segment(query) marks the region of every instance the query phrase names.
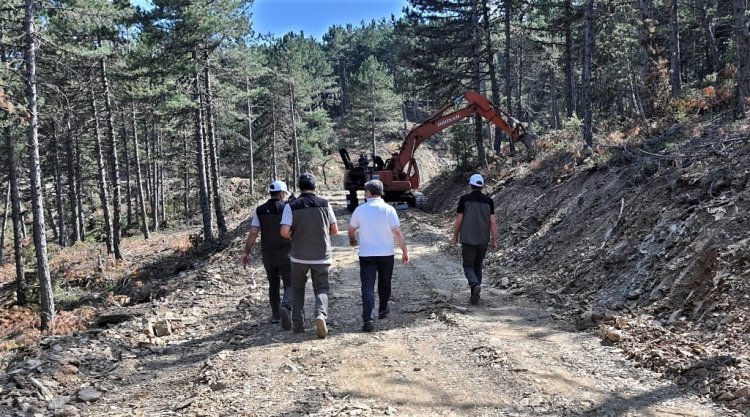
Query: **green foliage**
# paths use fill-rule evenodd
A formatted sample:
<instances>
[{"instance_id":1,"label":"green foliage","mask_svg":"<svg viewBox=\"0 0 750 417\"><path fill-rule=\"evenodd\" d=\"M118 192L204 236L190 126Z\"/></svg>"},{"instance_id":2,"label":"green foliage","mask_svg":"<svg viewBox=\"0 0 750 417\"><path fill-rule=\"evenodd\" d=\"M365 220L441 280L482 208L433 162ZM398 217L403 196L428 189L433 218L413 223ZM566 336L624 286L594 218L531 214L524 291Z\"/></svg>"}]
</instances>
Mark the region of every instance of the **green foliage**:
<instances>
[{"instance_id":1,"label":"green foliage","mask_svg":"<svg viewBox=\"0 0 750 417\"><path fill-rule=\"evenodd\" d=\"M579 131L583 124L583 121L575 114L569 118L565 119L562 121L563 127L563 129L568 130L572 130Z\"/></svg>"},{"instance_id":2,"label":"green foliage","mask_svg":"<svg viewBox=\"0 0 750 417\"><path fill-rule=\"evenodd\" d=\"M373 56L369 56L361 65L357 72L353 74L351 85L351 111L346 120L346 124L349 128L351 138L347 144L370 149L376 148L376 143L378 139L382 141L385 134L384 129L387 123L400 117L401 100L393 88L394 83L393 77L387 74L385 66Z\"/></svg>"},{"instance_id":3,"label":"green foliage","mask_svg":"<svg viewBox=\"0 0 750 417\"><path fill-rule=\"evenodd\" d=\"M475 159L473 155L473 139L470 133L470 128L468 124L464 123L459 123L452 126L449 130L451 137L449 142L450 152L455 159L457 171L470 171L473 167L472 161Z\"/></svg>"}]
</instances>

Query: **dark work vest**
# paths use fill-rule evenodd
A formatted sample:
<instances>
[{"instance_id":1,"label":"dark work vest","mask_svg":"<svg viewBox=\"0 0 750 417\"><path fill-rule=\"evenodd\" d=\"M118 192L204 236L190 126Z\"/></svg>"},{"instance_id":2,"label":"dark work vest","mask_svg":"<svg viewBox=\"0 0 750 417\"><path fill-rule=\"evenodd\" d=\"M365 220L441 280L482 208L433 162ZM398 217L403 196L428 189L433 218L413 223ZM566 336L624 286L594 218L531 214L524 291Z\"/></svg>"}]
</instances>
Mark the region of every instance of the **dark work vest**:
<instances>
[{"instance_id":1,"label":"dark work vest","mask_svg":"<svg viewBox=\"0 0 750 417\"><path fill-rule=\"evenodd\" d=\"M268 266L276 266L283 262L289 262L291 246L291 241L280 236L280 224L285 203L275 199L269 199L267 202L257 207L256 211L260 225L261 237L261 248L263 263Z\"/></svg>"},{"instance_id":2,"label":"dark work vest","mask_svg":"<svg viewBox=\"0 0 750 417\"><path fill-rule=\"evenodd\" d=\"M318 262L331 260L331 249L329 229L334 220L329 217L329 204L327 200L306 192L301 195L289 204L293 216L292 225L292 258L301 263L307 261Z\"/></svg>"}]
</instances>

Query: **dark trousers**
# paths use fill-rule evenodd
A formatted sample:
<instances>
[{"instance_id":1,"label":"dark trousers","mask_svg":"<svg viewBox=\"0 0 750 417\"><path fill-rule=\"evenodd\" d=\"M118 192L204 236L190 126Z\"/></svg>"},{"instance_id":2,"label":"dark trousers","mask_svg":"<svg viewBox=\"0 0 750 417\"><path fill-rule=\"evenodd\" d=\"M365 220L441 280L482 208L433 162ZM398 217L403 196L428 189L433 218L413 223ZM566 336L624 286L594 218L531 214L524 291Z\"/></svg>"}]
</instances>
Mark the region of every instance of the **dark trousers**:
<instances>
[{"instance_id":1,"label":"dark trousers","mask_svg":"<svg viewBox=\"0 0 750 417\"><path fill-rule=\"evenodd\" d=\"M482 283L482 265L488 248L488 244L476 245L462 243L462 263L465 275L469 285L472 288Z\"/></svg>"},{"instance_id":2,"label":"dark trousers","mask_svg":"<svg viewBox=\"0 0 750 417\"><path fill-rule=\"evenodd\" d=\"M304 309L305 287L307 280L307 272L310 271L313 289L315 296L315 317L326 319L328 308L329 281L328 278L330 265L324 264L304 264L293 262L291 264L291 275L293 299L292 319L294 329L304 329Z\"/></svg>"},{"instance_id":3,"label":"dark trousers","mask_svg":"<svg viewBox=\"0 0 750 417\"><path fill-rule=\"evenodd\" d=\"M374 290L376 279L378 284L379 312L387 314L389 310L388 305L391 293L391 282L394 263L394 256L385 256L360 257L360 272L363 308L363 321L375 320L375 297Z\"/></svg>"},{"instance_id":4,"label":"dark trousers","mask_svg":"<svg viewBox=\"0 0 750 417\"><path fill-rule=\"evenodd\" d=\"M264 265L266 272L269 285L268 295L273 317L278 317L280 305L292 311L292 304L291 273L291 262L283 262L276 266L268 266ZM280 293L280 288L282 284L284 290L282 299Z\"/></svg>"}]
</instances>

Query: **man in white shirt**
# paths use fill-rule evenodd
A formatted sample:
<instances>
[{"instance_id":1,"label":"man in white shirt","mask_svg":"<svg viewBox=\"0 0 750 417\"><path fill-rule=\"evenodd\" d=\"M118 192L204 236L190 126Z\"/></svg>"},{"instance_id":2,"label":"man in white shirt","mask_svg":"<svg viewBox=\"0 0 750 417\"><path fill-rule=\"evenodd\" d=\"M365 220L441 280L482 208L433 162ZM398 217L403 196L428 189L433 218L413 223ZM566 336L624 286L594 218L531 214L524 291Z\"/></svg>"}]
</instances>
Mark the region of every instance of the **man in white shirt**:
<instances>
[{"instance_id":1,"label":"man in white shirt","mask_svg":"<svg viewBox=\"0 0 750 417\"><path fill-rule=\"evenodd\" d=\"M365 183L366 203L357 207L351 217L348 229L348 234L352 247L358 244L356 233L359 229L359 246L360 272L363 308L363 331L368 332L374 330L375 312L374 286L377 278L379 303L378 318L385 319L389 313L388 304L391 292L391 281L394 263L395 248L394 237L401 250L403 264L407 266L409 259L408 250L400 228L400 223L395 209L382 199L383 191L383 183L378 180L372 180Z\"/></svg>"}]
</instances>

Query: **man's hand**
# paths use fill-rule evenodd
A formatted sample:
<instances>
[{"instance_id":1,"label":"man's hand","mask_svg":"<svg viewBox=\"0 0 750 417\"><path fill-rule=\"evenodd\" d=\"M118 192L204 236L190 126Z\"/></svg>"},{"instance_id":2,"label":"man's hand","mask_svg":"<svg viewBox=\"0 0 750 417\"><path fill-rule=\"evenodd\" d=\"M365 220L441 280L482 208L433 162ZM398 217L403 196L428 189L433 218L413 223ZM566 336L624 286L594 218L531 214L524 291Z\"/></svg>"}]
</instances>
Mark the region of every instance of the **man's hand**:
<instances>
[{"instance_id":1,"label":"man's hand","mask_svg":"<svg viewBox=\"0 0 750 417\"><path fill-rule=\"evenodd\" d=\"M404 266L408 266L410 258L409 257L408 252L404 251L402 253L402 263Z\"/></svg>"},{"instance_id":2,"label":"man's hand","mask_svg":"<svg viewBox=\"0 0 750 417\"><path fill-rule=\"evenodd\" d=\"M458 244L458 237L457 235L453 235L451 238L451 243L455 245Z\"/></svg>"},{"instance_id":3,"label":"man's hand","mask_svg":"<svg viewBox=\"0 0 750 417\"><path fill-rule=\"evenodd\" d=\"M493 240L491 245L492 251L497 251L498 249L498 245L497 241Z\"/></svg>"},{"instance_id":4,"label":"man's hand","mask_svg":"<svg viewBox=\"0 0 750 417\"><path fill-rule=\"evenodd\" d=\"M350 237L349 240L350 246L357 246L358 244L358 242L356 238L354 238Z\"/></svg>"},{"instance_id":5,"label":"man's hand","mask_svg":"<svg viewBox=\"0 0 750 417\"><path fill-rule=\"evenodd\" d=\"M250 254L251 253L247 252L243 255L242 260L243 268L246 269L247 269L250 259Z\"/></svg>"}]
</instances>

